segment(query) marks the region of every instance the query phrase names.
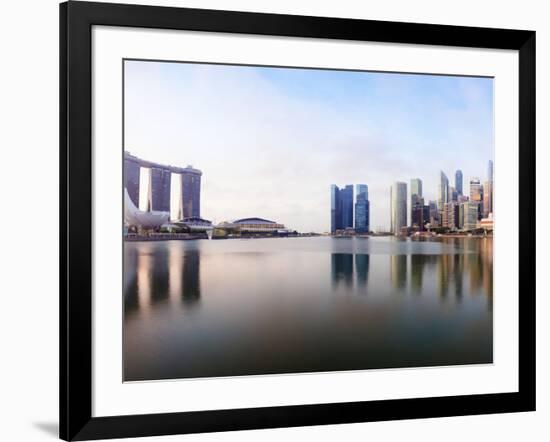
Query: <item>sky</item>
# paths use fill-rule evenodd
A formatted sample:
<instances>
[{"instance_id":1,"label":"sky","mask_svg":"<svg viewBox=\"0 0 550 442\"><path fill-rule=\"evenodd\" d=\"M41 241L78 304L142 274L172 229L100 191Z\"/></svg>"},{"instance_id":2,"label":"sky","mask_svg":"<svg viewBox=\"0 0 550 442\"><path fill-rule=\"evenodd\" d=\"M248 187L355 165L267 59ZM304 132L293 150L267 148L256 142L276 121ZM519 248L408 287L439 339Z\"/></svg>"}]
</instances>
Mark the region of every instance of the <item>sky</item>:
<instances>
[{"instance_id":1,"label":"sky","mask_svg":"<svg viewBox=\"0 0 550 442\"><path fill-rule=\"evenodd\" d=\"M124 72L124 149L143 159L183 167L190 165L202 171L201 216L216 222L251 217L270 219L302 232L330 230L330 185L365 184L369 186L371 230L388 230L390 223L390 185L396 181L406 181L409 192L411 178L422 178L425 200L436 199L439 172L444 170L453 186L456 169L461 169L464 177L464 193L469 194L468 183L471 177L487 178L487 162L493 159L493 79L487 78L289 68L159 62L126 60Z\"/></svg>"}]
</instances>

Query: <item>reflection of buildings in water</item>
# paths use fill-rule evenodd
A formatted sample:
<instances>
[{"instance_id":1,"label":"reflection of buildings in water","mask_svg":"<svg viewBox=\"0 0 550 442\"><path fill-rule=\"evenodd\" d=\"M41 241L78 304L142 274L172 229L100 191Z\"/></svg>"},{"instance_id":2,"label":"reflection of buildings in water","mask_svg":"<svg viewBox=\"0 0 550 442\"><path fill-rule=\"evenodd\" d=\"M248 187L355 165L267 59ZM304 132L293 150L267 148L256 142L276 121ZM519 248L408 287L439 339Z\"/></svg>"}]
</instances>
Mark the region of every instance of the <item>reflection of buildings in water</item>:
<instances>
[{"instance_id":1,"label":"reflection of buildings in water","mask_svg":"<svg viewBox=\"0 0 550 442\"><path fill-rule=\"evenodd\" d=\"M201 297L200 282L200 255L198 250L182 250L180 244L175 244L169 248L161 247L155 248L154 244L141 244L137 247L127 247L125 251L124 271L125 285L125 314L138 310L142 313L147 312L153 304L169 299L172 304L182 302L188 305L195 304Z\"/></svg>"},{"instance_id":2,"label":"reflection of buildings in water","mask_svg":"<svg viewBox=\"0 0 550 442\"><path fill-rule=\"evenodd\" d=\"M353 286L354 260L357 284L357 288L364 288L367 286L370 261L370 256L367 254L358 254L334 253L331 256L331 270L333 286L336 289L341 283L348 288L352 288Z\"/></svg>"},{"instance_id":3,"label":"reflection of buildings in water","mask_svg":"<svg viewBox=\"0 0 550 442\"><path fill-rule=\"evenodd\" d=\"M169 259L168 250L163 246L159 247L154 247L150 254L151 259L150 262L151 284L151 302L155 303L163 301L167 299L169 295Z\"/></svg>"},{"instance_id":4,"label":"reflection of buildings in water","mask_svg":"<svg viewBox=\"0 0 550 442\"><path fill-rule=\"evenodd\" d=\"M367 254L355 254L355 261L356 275L357 283L358 287L366 287L368 280L369 264L370 256Z\"/></svg>"},{"instance_id":5,"label":"reflection of buildings in water","mask_svg":"<svg viewBox=\"0 0 550 442\"><path fill-rule=\"evenodd\" d=\"M469 279L469 289L471 294L476 294L481 286L482 275L483 267L483 262L482 258L479 254L479 251L467 254L467 268Z\"/></svg>"},{"instance_id":6,"label":"reflection of buildings in water","mask_svg":"<svg viewBox=\"0 0 550 442\"><path fill-rule=\"evenodd\" d=\"M421 294L422 291L424 268L426 264L428 259L428 255L420 254L412 254L411 257L411 290L417 294Z\"/></svg>"},{"instance_id":7,"label":"reflection of buildings in water","mask_svg":"<svg viewBox=\"0 0 550 442\"><path fill-rule=\"evenodd\" d=\"M390 270L392 286L400 289L405 288L407 280L407 255L390 255Z\"/></svg>"},{"instance_id":8,"label":"reflection of buildings in water","mask_svg":"<svg viewBox=\"0 0 550 442\"><path fill-rule=\"evenodd\" d=\"M470 291L473 295L481 290L487 297L492 299L493 285L493 267L492 238L483 238L475 241L471 241L469 245L469 250L475 253L470 253L465 256L465 267L469 274Z\"/></svg>"},{"instance_id":9,"label":"reflection of buildings in water","mask_svg":"<svg viewBox=\"0 0 550 442\"><path fill-rule=\"evenodd\" d=\"M137 295L138 290L137 275L137 252L136 247L125 245L124 250L123 272L124 282L124 304L125 312L129 313L136 310L138 308Z\"/></svg>"},{"instance_id":10,"label":"reflection of buildings in water","mask_svg":"<svg viewBox=\"0 0 550 442\"><path fill-rule=\"evenodd\" d=\"M183 286L182 288L183 256L183 252L178 243L171 243L169 250L169 279L168 277L170 303L173 305L179 304Z\"/></svg>"},{"instance_id":11,"label":"reflection of buildings in water","mask_svg":"<svg viewBox=\"0 0 550 442\"><path fill-rule=\"evenodd\" d=\"M493 275L492 274L492 238L467 238L465 239L449 239L445 242L451 242L459 249L463 249L463 252L452 255L441 255L438 266L438 287L440 296L445 297L449 292L450 284L454 284L454 292L457 302L461 300L464 294L464 284L467 283L469 293L473 296L484 294L488 299L488 307L492 308Z\"/></svg>"},{"instance_id":12,"label":"reflection of buildings in water","mask_svg":"<svg viewBox=\"0 0 550 442\"><path fill-rule=\"evenodd\" d=\"M339 253L332 253L331 256L331 270L333 285L334 288L337 288L341 281L347 287L352 287L353 281L353 254Z\"/></svg>"},{"instance_id":13,"label":"reflection of buildings in water","mask_svg":"<svg viewBox=\"0 0 550 442\"><path fill-rule=\"evenodd\" d=\"M150 254L143 251L138 251L137 264L137 305L140 312L144 313L148 311L151 303L151 293L152 289L151 284L151 264L152 258Z\"/></svg>"},{"instance_id":14,"label":"reflection of buildings in water","mask_svg":"<svg viewBox=\"0 0 550 442\"><path fill-rule=\"evenodd\" d=\"M200 254L199 250L193 249L184 251L183 260L182 285L183 289L181 292L181 299L184 304L191 305L199 301L201 296L200 279Z\"/></svg>"},{"instance_id":15,"label":"reflection of buildings in water","mask_svg":"<svg viewBox=\"0 0 550 442\"><path fill-rule=\"evenodd\" d=\"M492 238L484 238L479 245L480 255L483 261L482 284L485 294L487 298L487 305L489 310L492 311L493 289L493 247Z\"/></svg>"},{"instance_id":16,"label":"reflection of buildings in water","mask_svg":"<svg viewBox=\"0 0 550 442\"><path fill-rule=\"evenodd\" d=\"M456 253L454 256L454 270L455 274L454 276L455 292L455 296L458 302L462 301L463 293L463 285L464 263L464 255L461 253Z\"/></svg>"},{"instance_id":17,"label":"reflection of buildings in water","mask_svg":"<svg viewBox=\"0 0 550 442\"><path fill-rule=\"evenodd\" d=\"M165 300L168 296L168 257L165 248L157 249L154 244L145 244L132 251L129 256L133 254L138 257L134 261L132 257L129 261L125 261L125 271L132 272L131 267L134 264L136 271L136 282L135 286L131 285L127 287L128 294L126 306L132 309L132 295L136 298L136 305L141 312L147 312L152 305L158 302Z\"/></svg>"},{"instance_id":18,"label":"reflection of buildings in water","mask_svg":"<svg viewBox=\"0 0 550 442\"><path fill-rule=\"evenodd\" d=\"M454 255L448 254L443 254L439 256L437 279L437 283L439 296L442 298L446 298L449 293L450 284L455 280L456 280Z\"/></svg>"}]
</instances>

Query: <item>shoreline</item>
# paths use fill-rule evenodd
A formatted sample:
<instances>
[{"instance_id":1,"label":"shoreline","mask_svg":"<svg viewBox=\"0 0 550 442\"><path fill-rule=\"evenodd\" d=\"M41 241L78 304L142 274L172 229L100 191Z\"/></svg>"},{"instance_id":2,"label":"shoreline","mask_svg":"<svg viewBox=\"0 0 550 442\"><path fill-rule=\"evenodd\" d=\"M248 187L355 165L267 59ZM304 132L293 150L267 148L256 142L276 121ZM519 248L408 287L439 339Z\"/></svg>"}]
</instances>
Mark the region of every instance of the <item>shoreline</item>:
<instances>
[{"instance_id":1,"label":"shoreline","mask_svg":"<svg viewBox=\"0 0 550 442\"><path fill-rule=\"evenodd\" d=\"M184 234L164 234L152 236L140 236L136 235L123 237L123 242L144 242L167 241L180 241L203 240L243 240L266 239L312 238L350 239L358 238L363 240L371 238L389 238L419 240L428 240L444 238L479 239L493 239L494 235L484 235L478 234L474 235L454 234L441 234L430 236L425 235L417 236L372 235L358 236L352 236L314 235L273 236L266 235L252 236L218 237L208 238L207 234L198 234L194 235Z\"/></svg>"}]
</instances>

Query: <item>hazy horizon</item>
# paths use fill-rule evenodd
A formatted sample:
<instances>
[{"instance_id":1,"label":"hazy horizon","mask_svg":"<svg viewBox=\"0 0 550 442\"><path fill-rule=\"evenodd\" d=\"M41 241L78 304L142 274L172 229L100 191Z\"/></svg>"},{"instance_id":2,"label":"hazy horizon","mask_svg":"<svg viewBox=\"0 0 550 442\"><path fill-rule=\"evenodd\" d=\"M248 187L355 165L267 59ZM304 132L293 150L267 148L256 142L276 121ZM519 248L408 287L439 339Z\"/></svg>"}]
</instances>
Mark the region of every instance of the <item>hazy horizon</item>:
<instances>
[{"instance_id":1,"label":"hazy horizon","mask_svg":"<svg viewBox=\"0 0 550 442\"><path fill-rule=\"evenodd\" d=\"M435 200L440 169L445 172L454 187L455 170L463 171L464 194L469 194L470 177L487 178L487 162L493 159L493 79L487 78L286 68L133 61L125 62L125 150L145 160L178 166L192 165L202 171L201 216L216 222L254 216L275 220L299 231L330 231L330 185L368 184L369 190L371 229L389 229L390 187L394 181L406 181L409 193L411 178L421 178L425 200Z\"/></svg>"}]
</instances>

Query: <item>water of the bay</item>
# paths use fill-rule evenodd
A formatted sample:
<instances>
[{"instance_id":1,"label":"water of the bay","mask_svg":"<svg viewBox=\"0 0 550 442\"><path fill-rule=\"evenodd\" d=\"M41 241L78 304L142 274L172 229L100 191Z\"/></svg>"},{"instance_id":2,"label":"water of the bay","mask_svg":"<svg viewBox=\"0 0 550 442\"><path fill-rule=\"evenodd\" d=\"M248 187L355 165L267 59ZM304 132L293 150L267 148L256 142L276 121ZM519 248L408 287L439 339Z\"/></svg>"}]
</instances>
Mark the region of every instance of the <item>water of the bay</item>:
<instances>
[{"instance_id":1,"label":"water of the bay","mask_svg":"<svg viewBox=\"0 0 550 442\"><path fill-rule=\"evenodd\" d=\"M420 241L388 237L348 238L313 237L293 238L125 242L124 339L124 377L126 381L284 373L492 363L492 321L492 238L443 238Z\"/></svg>"}]
</instances>

